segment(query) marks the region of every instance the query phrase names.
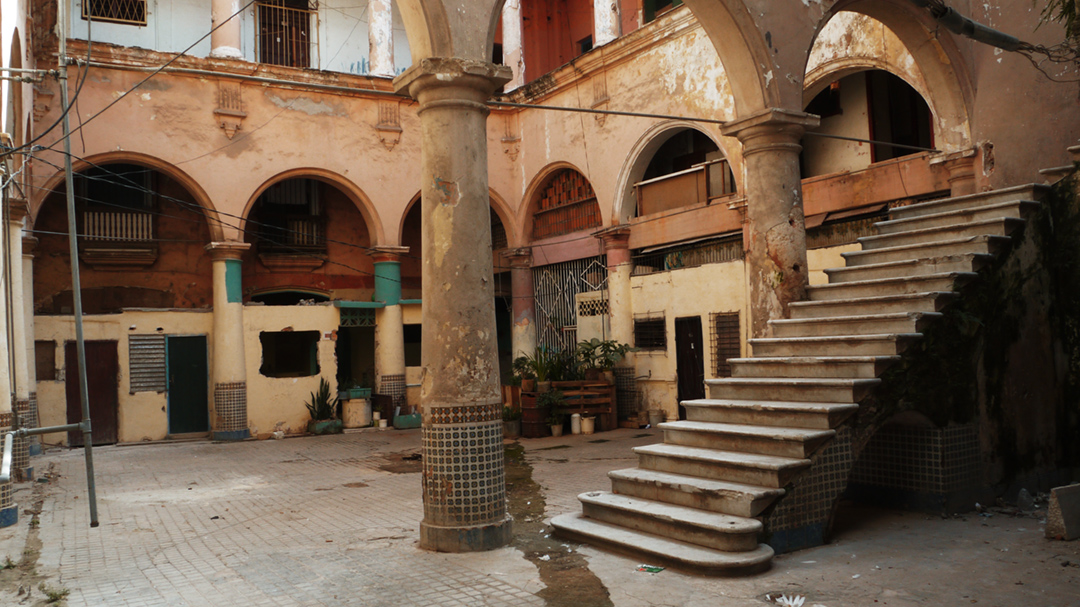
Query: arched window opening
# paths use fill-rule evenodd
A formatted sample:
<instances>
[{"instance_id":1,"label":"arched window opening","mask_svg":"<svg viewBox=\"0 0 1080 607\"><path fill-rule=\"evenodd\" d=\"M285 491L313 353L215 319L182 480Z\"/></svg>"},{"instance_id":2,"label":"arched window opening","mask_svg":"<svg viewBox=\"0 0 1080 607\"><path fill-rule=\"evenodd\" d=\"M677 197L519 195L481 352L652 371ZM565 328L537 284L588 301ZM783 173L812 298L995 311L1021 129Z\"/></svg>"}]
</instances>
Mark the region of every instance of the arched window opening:
<instances>
[{"instance_id":1,"label":"arched window opening","mask_svg":"<svg viewBox=\"0 0 1080 607\"><path fill-rule=\"evenodd\" d=\"M643 216L706 202L711 199L736 193L734 177L729 164L719 147L705 133L692 129L684 129L675 133L656 151L644 173L642 181L635 184L637 199L637 215Z\"/></svg>"},{"instance_id":2,"label":"arched window opening","mask_svg":"<svg viewBox=\"0 0 1080 607\"><path fill-rule=\"evenodd\" d=\"M933 118L929 106L919 93L902 79L883 70L870 70L843 77L831 83L813 98L806 107L807 112L821 116L821 126L814 132L883 142L877 145L815 136L804 137L802 157L803 177L811 177L844 171L862 170L871 164L919 153L914 150L888 145L896 144L926 148L934 148Z\"/></svg>"},{"instance_id":3,"label":"arched window opening","mask_svg":"<svg viewBox=\"0 0 1080 607\"><path fill-rule=\"evenodd\" d=\"M582 174L572 169L563 169L554 174L539 194L534 208L532 238L538 240L601 226L601 216L595 193L590 183Z\"/></svg>"},{"instance_id":4,"label":"arched window opening","mask_svg":"<svg viewBox=\"0 0 1080 607\"><path fill-rule=\"evenodd\" d=\"M326 227L323 199L323 184L316 180L305 178L293 178L272 185L258 198L251 216L253 224L248 231L256 235L260 255L286 255L309 254L324 255L326 251L325 231Z\"/></svg>"}]
</instances>

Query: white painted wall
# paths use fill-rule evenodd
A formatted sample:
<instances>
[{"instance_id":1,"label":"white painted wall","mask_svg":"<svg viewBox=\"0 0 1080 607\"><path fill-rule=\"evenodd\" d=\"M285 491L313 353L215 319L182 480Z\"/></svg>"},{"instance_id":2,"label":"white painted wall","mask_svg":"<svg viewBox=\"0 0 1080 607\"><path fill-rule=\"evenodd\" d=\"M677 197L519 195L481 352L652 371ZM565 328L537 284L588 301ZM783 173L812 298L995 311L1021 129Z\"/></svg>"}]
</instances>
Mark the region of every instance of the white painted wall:
<instances>
[{"instance_id":1,"label":"white painted wall","mask_svg":"<svg viewBox=\"0 0 1080 607\"><path fill-rule=\"evenodd\" d=\"M94 21L89 31L92 41L109 43L166 52L180 52L211 30L210 0L187 1L183 0L147 0L147 26L142 26ZM71 38L87 40L88 22L82 19L82 0L72 0L69 18ZM210 53L210 40L208 36L188 53L193 56L204 57Z\"/></svg>"}]
</instances>

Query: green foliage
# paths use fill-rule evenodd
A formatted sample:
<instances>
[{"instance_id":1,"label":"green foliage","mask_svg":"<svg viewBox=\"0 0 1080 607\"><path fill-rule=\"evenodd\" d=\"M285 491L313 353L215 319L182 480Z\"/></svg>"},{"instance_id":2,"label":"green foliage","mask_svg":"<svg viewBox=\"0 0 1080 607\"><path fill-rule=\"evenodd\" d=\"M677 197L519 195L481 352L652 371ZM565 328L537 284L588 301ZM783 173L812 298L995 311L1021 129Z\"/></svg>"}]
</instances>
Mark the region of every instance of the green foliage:
<instances>
[{"instance_id":1,"label":"green foliage","mask_svg":"<svg viewBox=\"0 0 1080 607\"><path fill-rule=\"evenodd\" d=\"M50 604L57 603L67 598L71 591L64 587L54 588L42 582L39 586L39 590L46 595L47 601Z\"/></svg>"},{"instance_id":2,"label":"green foliage","mask_svg":"<svg viewBox=\"0 0 1080 607\"><path fill-rule=\"evenodd\" d=\"M335 418L335 414L338 403L338 398L331 395L330 384L324 379L320 377L320 387L318 391L311 393L310 401L305 405L309 412L313 420L318 421L330 420Z\"/></svg>"},{"instance_id":3,"label":"green foliage","mask_svg":"<svg viewBox=\"0 0 1080 607\"><path fill-rule=\"evenodd\" d=\"M621 344L614 340L600 340L596 337L588 341L583 341L578 344L576 353L582 367L586 369L593 369L610 370L629 352L636 350L627 344Z\"/></svg>"},{"instance_id":4,"label":"green foliage","mask_svg":"<svg viewBox=\"0 0 1080 607\"><path fill-rule=\"evenodd\" d=\"M1066 37L1072 40L1080 40L1080 5L1078 5L1077 0L1048 0L1041 12L1041 23L1051 22L1051 21L1059 23L1063 25L1066 33Z\"/></svg>"},{"instance_id":5,"label":"green foliage","mask_svg":"<svg viewBox=\"0 0 1080 607\"><path fill-rule=\"evenodd\" d=\"M532 370L531 357L527 356L520 356L513 361L511 366L513 374L513 376L519 379L519 384L521 379L536 379L535 373Z\"/></svg>"},{"instance_id":6,"label":"green foliage","mask_svg":"<svg viewBox=\"0 0 1080 607\"><path fill-rule=\"evenodd\" d=\"M549 414L547 421L549 425L562 425L565 420L565 415L556 410L565 404L565 396L560 390L554 390L537 395L537 407L543 409L545 408L549 410Z\"/></svg>"}]
</instances>

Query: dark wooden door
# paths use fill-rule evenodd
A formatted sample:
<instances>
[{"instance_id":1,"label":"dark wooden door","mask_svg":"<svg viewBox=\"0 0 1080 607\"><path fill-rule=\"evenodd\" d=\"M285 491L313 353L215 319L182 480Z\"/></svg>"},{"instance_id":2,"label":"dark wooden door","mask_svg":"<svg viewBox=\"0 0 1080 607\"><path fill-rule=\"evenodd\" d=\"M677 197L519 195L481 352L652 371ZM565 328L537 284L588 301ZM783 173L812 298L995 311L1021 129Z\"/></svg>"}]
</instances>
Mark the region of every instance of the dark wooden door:
<instances>
[{"instance_id":1,"label":"dark wooden door","mask_svg":"<svg viewBox=\"0 0 1080 607\"><path fill-rule=\"evenodd\" d=\"M167 341L168 400L169 434L178 434L204 432L209 431L208 410L208 387L207 346L205 336L188 336L180 337L168 336Z\"/></svg>"},{"instance_id":2,"label":"dark wooden door","mask_svg":"<svg viewBox=\"0 0 1080 607\"><path fill-rule=\"evenodd\" d=\"M687 318L677 318L675 322L676 354L678 385L679 415L680 419L685 419L685 408L680 404L686 400L705 398L704 377L704 364L702 327L700 317L689 317Z\"/></svg>"},{"instance_id":3,"label":"dark wooden door","mask_svg":"<svg viewBox=\"0 0 1080 607\"><path fill-rule=\"evenodd\" d=\"M118 379L118 341L86 341L85 346L87 365L87 376L90 410L93 431L92 440L94 445L117 443ZM76 343L68 341L65 345L65 376L68 423L79 423L82 418L77 353ZM82 432L69 432L68 438L70 446L80 446L84 445Z\"/></svg>"}]
</instances>

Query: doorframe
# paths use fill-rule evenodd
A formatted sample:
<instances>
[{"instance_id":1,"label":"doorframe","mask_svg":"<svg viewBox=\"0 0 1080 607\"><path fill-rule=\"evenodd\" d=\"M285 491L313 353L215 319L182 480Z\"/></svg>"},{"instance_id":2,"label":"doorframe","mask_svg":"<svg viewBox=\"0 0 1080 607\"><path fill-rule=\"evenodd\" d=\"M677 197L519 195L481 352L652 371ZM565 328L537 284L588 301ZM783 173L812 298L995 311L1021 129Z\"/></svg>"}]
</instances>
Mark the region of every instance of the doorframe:
<instances>
[{"instance_id":1,"label":"doorframe","mask_svg":"<svg viewBox=\"0 0 1080 607\"><path fill-rule=\"evenodd\" d=\"M686 316L676 316L674 320L674 342L676 370L676 392L677 408L680 419L685 419L686 412L685 407L681 404L683 399L679 394L679 388L682 383L679 378L680 373L679 368L680 353L679 342L680 333L678 327L681 321L697 321L698 330L697 335L700 339L697 350L700 366L701 376L701 386L704 398L708 396L708 391L705 387L706 373L705 362L705 321L701 315L690 315Z\"/></svg>"},{"instance_id":2,"label":"doorframe","mask_svg":"<svg viewBox=\"0 0 1080 607\"><path fill-rule=\"evenodd\" d=\"M167 430L166 437L172 439L189 439L207 437L211 435L210 392L210 376L208 371L207 378L207 432L182 433L177 434L172 432L171 424L172 392L169 383L169 338L179 338L202 337L204 340L207 369L210 370L210 336L206 334L176 334L164 333L165 341L166 403L166 422Z\"/></svg>"}]
</instances>

